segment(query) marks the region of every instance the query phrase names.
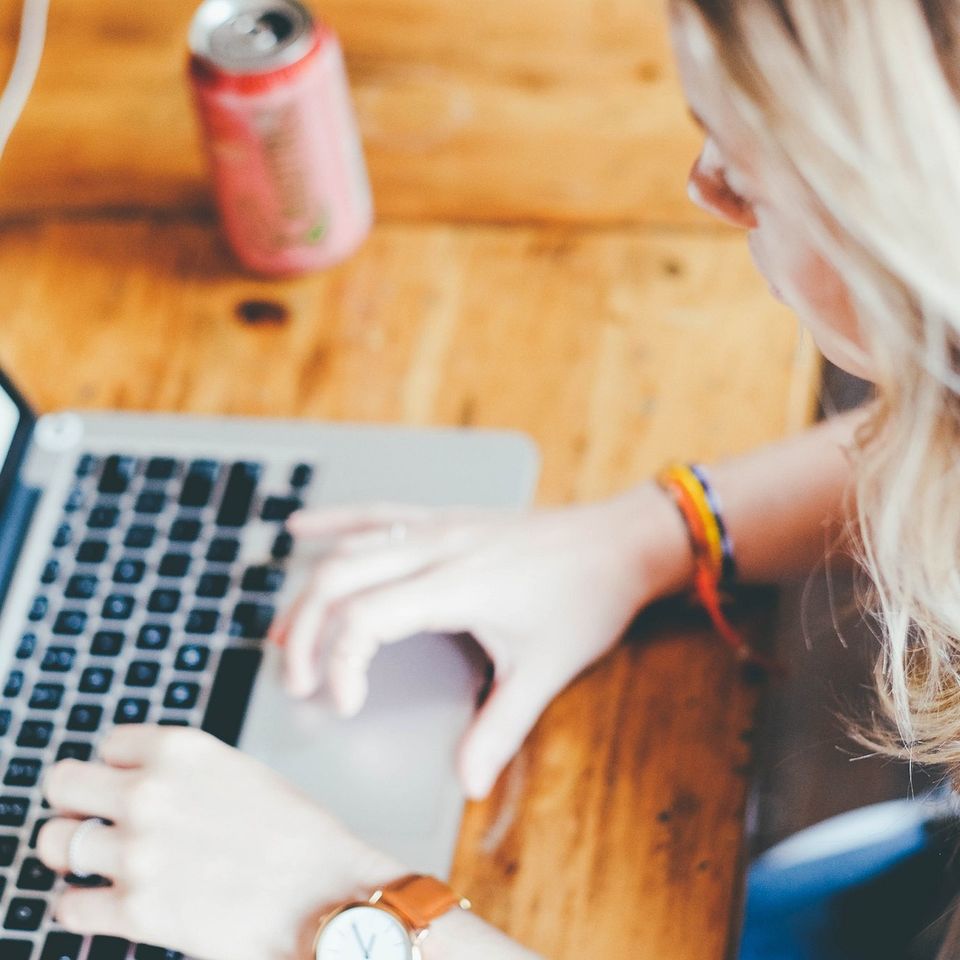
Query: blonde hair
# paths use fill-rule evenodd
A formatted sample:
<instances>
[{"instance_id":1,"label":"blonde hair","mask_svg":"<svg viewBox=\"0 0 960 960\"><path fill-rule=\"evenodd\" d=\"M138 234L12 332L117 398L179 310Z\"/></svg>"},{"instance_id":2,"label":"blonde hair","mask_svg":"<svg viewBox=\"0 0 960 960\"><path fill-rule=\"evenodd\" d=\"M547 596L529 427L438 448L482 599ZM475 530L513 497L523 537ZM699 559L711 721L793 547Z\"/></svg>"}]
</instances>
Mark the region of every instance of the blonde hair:
<instances>
[{"instance_id":1,"label":"blonde hair","mask_svg":"<svg viewBox=\"0 0 960 960\"><path fill-rule=\"evenodd\" d=\"M960 5L952 0L682 0L678 9L695 10L694 50L705 68L722 71L724 97L757 151L764 176L791 202L797 230L844 278L877 381L878 400L852 452L856 466L855 518L860 557L871 582L868 603L882 641L877 668L879 699L873 744L914 760L960 767L960 103ZM792 290L793 303L802 302L803 291Z\"/></svg>"}]
</instances>

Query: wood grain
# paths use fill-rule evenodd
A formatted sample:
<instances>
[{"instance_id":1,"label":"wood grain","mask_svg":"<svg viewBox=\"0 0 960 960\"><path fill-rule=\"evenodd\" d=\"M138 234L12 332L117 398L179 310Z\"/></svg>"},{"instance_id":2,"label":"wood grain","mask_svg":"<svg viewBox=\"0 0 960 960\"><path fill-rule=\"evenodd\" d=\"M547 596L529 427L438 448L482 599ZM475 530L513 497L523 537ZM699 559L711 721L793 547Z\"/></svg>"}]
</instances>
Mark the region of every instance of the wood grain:
<instances>
[{"instance_id":1,"label":"wood grain","mask_svg":"<svg viewBox=\"0 0 960 960\"><path fill-rule=\"evenodd\" d=\"M701 224L707 219L687 201L680 171L692 161L699 137L688 119L670 59L663 4L607 0L532 0L512 5L451 3L447 0L328 0L315 5L340 31L347 53L381 219L458 221ZM6 156L0 180L0 215L56 210L170 210L204 212L209 206L209 193L184 74L186 29L197 0L131 3L126 0L59 0L52 5L49 42L37 88ZM16 4L1 4L7 55L13 46Z\"/></svg>"},{"instance_id":2,"label":"wood grain","mask_svg":"<svg viewBox=\"0 0 960 960\"><path fill-rule=\"evenodd\" d=\"M609 231L402 225L379 228L357 258L337 270L288 283L241 278L213 232L202 226L144 220L131 223L66 222L0 228L0 273L5 309L0 356L43 410L74 406L313 417L346 420L511 427L528 432L541 446L544 462L540 502L554 504L603 496L646 477L669 456L716 459L799 429L811 415L817 361L808 341L800 339L796 321L768 296L740 239L632 229ZM282 324L247 325L238 320L237 305L250 300L276 302L290 318Z\"/></svg>"}]
</instances>

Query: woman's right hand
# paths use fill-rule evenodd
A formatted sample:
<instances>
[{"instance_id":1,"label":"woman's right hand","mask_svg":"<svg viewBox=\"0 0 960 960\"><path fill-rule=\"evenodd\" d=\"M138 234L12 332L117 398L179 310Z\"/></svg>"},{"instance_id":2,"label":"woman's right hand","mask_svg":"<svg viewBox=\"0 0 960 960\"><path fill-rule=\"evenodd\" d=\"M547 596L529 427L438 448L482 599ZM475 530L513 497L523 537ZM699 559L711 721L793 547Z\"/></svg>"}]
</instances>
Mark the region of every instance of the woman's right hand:
<instances>
[{"instance_id":1,"label":"woman's right hand","mask_svg":"<svg viewBox=\"0 0 960 960\"><path fill-rule=\"evenodd\" d=\"M482 646L495 666L493 690L462 742L457 766L466 793L475 799L486 796L549 702L580 672L612 647L640 607L683 586L693 572L686 532L673 504L655 485L649 484L617 499L593 505L518 515L474 510L428 510L406 507L340 508L297 514L288 526L299 539L325 542L330 547L296 605L274 625L270 638L285 647L287 684L293 696L308 697L324 682L341 714L353 715L363 707L367 692L366 672L379 647L418 633L470 633Z\"/></svg>"}]
</instances>

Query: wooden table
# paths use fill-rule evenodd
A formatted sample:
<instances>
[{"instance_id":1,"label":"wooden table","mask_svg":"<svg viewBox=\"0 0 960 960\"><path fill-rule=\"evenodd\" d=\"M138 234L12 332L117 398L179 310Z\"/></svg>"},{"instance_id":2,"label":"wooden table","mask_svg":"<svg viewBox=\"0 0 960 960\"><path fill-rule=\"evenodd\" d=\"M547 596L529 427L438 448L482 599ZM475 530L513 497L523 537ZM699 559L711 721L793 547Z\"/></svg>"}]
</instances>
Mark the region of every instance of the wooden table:
<instances>
[{"instance_id":1,"label":"wooden table","mask_svg":"<svg viewBox=\"0 0 960 960\"><path fill-rule=\"evenodd\" d=\"M219 240L183 76L185 31L195 0L56 0L39 85L0 169L0 358L40 408L108 407L519 428L537 439L545 462L539 502L555 504L603 496L644 478L668 457L717 458L800 429L810 418L817 369L812 350L754 273L742 237L710 223L685 200L684 174L698 147L671 67L661 4L598 0L487 0L328 0L324 10L345 40L381 221L360 255L337 271L286 283L243 277ZM454 877L484 915L546 956L712 960L726 955L737 926L745 797L756 690L745 683L699 618L673 610L643 619L627 643L554 703L491 802L469 809ZM243 305L252 300L275 304L276 323L248 324ZM3 0L0 29L10 54L19 2ZM751 616L763 630L769 606L759 603Z\"/></svg>"}]
</instances>

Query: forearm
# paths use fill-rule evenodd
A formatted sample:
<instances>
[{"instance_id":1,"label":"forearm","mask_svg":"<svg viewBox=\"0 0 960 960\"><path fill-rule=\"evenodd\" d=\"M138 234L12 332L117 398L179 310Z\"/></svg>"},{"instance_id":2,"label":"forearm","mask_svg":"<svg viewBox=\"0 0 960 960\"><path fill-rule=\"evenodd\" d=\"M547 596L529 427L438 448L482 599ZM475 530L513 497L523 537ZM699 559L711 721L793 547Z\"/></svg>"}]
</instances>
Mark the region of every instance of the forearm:
<instances>
[{"instance_id":1,"label":"forearm","mask_svg":"<svg viewBox=\"0 0 960 960\"><path fill-rule=\"evenodd\" d=\"M709 475L722 505L723 516L733 542L740 579L746 582L773 582L808 573L820 563L843 530L844 504L853 480L849 451L859 424L863 422L867 412L859 410L829 420L797 436L709 467ZM666 495L649 483L618 500L627 511L634 507L649 512L658 495L663 500L657 512L656 536L663 545L658 568L653 575L655 595L667 595L685 589L693 579L693 560L680 514ZM634 545L637 555L649 556L649 534L645 528Z\"/></svg>"}]
</instances>

